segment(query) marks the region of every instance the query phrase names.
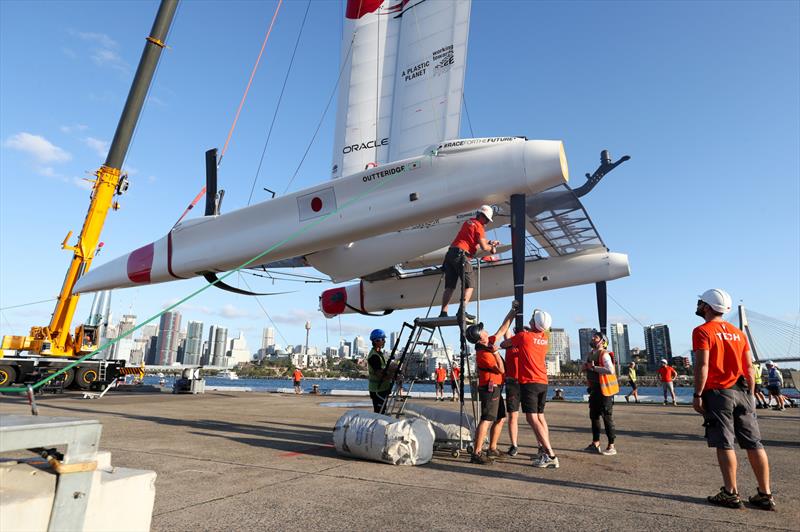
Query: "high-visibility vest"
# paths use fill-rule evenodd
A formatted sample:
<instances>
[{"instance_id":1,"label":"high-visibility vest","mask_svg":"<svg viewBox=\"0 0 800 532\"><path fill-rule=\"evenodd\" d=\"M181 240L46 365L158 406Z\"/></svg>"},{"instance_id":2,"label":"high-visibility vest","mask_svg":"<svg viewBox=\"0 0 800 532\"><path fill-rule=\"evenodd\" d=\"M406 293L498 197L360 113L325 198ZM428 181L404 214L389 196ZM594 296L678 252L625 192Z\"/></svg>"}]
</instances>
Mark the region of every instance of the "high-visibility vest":
<instances>
[{"instance_id":1,"label":"high-visibility vest","mask_svg":"<svg viewBox=\"0 0 800 532\"><path fill-rule=\"evenodd\" d=\"M599 374L600 390L603 396L612 396L619 393L619 385L615 371L610 374ZM614 361L613 354L614 353L608 352L607 353L612 359L612 366ZM602 357L599 357L598 361L602 366Z\"/></svg>"},{"instance_id":2,"label":"high-visibility vest","mask_svg":"<svg viewBox=\"0 0 800 532\"><path fill-rule=\"evenodd\" d=\"M387 361L383 352L374 349L370 351L367 361L374 356L378 357L380 361L380 365L381 375L368 364L369 377L368 384L368 390L371 392L383 392L391 389L392 385L391 380L385 378L382 374L385 370L387 365Z\"/></svg>"}]
</instances>

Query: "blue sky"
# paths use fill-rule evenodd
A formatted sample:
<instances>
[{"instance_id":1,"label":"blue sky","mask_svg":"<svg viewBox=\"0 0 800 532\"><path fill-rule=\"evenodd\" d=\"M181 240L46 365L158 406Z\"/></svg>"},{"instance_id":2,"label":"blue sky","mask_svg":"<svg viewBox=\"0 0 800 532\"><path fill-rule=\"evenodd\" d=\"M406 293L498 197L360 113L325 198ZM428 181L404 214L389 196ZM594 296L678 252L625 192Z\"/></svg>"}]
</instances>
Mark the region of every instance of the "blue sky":
<instances>
[{"instance_id":1,"label":"blue sky","mask_svg":"<svg viewBox=\"0 0 800 532\"><path fill-rule=\"evenodd\" d=\"M514 135L564 140L574 187L596 168L600 149L633 158L605 179L583 202L610 249L629 254L632 276L609 284L609 293L643 324L668 323L676 354L689 350L696 295L708 287L722 287L757 311L795 323L800 306L800 4L792 2L529 2L474 1L465 94L474 136ZM103 162L158 2L5 2L0 7L0 308L50 298L58 292L70 255L58 247L69 229L78 233L88 202L85 178ZM204 150L223 145L276 2L184 2L180 8L126 163L132 185L119 211L110 214L102 238L106 245L96 265L164 235L204 183ZM313 2L256 188L256 199L265 199L262 187L284 192L316 127L337 77L342 8L337 1ZM306 2L285 1L219 175L227 211L246 204ZM391 331L419 313L410 310L379 319L351 316L326 322L317 311L317 296L325 286L290 283L278 287L297 292L260 300L279 328L278 342L302 343L306 319L313 321L311 342L321 346L378 327ZM253 299L209 289L182 308L185 317L244 331L253 350L268 319ZM576 352L577 328L597 325L593 285L528 296L525 304L550 310L556 326L568 329ZM203 285L199 279L114 292L115 316L132 310L142 319ZM331 109L290 191L326 180L330 165L334 114ZM1 311L0 332L18 334L48 322L52 303ZM632 346L643 346L641 326L613 301L609 302L610 319L629 323ZM508 300L482 303L481 316L492 328L505 312ZM83 297L76 318L85 320L91 298ZM266 282L247 278L253 289L273 289ZM470 136L467 120L462 120L462 137Z\"/></svg>"}]
</instances>

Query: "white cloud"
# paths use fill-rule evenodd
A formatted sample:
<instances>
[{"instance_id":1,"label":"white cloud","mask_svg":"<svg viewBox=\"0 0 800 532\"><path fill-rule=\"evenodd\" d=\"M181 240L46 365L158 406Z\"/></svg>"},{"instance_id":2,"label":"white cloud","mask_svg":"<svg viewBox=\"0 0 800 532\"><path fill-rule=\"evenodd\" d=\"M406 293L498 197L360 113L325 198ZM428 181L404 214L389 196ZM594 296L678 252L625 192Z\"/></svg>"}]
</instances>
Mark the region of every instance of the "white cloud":
<instances>
[{"instance_id":1,"label":"white cloud","mask_svg":"<svg viewBox=\"0 0 800 532\"><path fill-rule=\"evenodd\" d=\"M91 137L86 137L83 142L90 148L96 152L100 157L104 158L107 154L110 146L110 142L98 139Z\"/></svg>"},{"instance_id":2,"label":"white cloud","mask_svg":"<svg viewBox=\"0 0 800 532\"><path fill-rule=\"evenodd\" d=\"M151 175L147 177L147 181L150 183L153 183L157 181L157 180L156 176L152 175Z\"/></svg>"},{"instance_id":3,"label":"white cloud","mask_svg":"<svg viewBox=\"0 0 800 532\"><path fill-rule=\"evenodd\" d=\"M31 134L26 132L22 132L11 136L5 141L4 145L8 148L26 153L33 157L34 161L39 164L58 163L69 161L72 157L70 153L55 145L42 136Z\"/></svg>"},{"instance_id":4,"label":"white cloud","mask_svg":"<svg viewBox=\"0 0 800 532\"><path fill-rule=\"evenodd\" d=\"M99 49L92 52L91 59L99 66L107 66L127 73L129 70L129 66L115 51L106 49Z\"/></svg>"},{"instance_id":5,"label":"white cloud","mask_svg":"<svg viewBox=\"0 0 800 532\"><path fill-rule=\"evenodd\" d=\"M70 34L79 38L85 41L94 42L105 48L117 48L118 46L117 42L112 39L109 35L103 33L89 32L79 32L74 30L70 30Z\"/></svg>"},{"instance_id":6,"label":"white cloud","mask_svg":"<svg viewBox=\"0 0 800 532\"><path fill-rule=\"evenodd\" d=\"M86 190L92 190L94 184L89 180L82 178L75 177L72 179L72 183L79 188Z\"/></svg>"},{"instance_id":7,"label":"white cloud","mask_svg":"<svg viewBox=\"0 0 800 532\"><path fill-rule=\"evenodd\" d=\"M272 315L273 320L277 323L295 324L299 324L320 318L321 314L319 313L314 313L300 309L291 309L288 314Z\"/></svg>"},{"instance_id":8,"label":"white cloud","mask_svg":"<svg viewBox=\"0 0 800 532\"><path fill-rule=\"evenodd\" d=\"M87 130L89 126L82 124L74 124L72 125L63 125L59 127L60 131L66 134L70 134L74 132L79 132Z\"/></svg>"},{"instance_id":9,"label":"white cloud","mask_svg":"<svg viewBox=\"0 0 800 532\"><path fill-rule=\"evenodd\" d=\"M221 308L213 308L206 306L189 303L183 303L176 309L172 309L185 313L195 313L210 316L216 316L232 320L241 319L247 319L257 317L247 311L230 304L226 304ZM174 298L162 302L162 309L166 309L181 300L178 298Z\"/></svg>"},{"instance_id":10,"label":"white cloud","mask_svg":"<svg viewBox=\"0 0 800 532\"><path fill-rule=\"evenodd\" d=\"M225 304L222 308L218 313L220 316L231 319L236 319L243 318L252 317L249 312L238 308L230 304Z\"/></svg>"}]
</instances>

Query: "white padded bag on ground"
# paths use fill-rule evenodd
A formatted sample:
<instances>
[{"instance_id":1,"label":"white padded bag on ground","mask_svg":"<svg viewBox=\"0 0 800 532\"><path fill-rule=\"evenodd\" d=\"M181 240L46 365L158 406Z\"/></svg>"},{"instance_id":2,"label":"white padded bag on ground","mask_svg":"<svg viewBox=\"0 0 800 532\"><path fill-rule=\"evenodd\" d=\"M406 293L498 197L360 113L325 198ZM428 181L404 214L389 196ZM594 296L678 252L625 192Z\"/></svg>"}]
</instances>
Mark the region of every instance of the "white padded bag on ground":
<instances>
[{"instance_id":1,"label":"white padded bag on ground","mask_svg":"<svg viewBox=\"0 0 800 532\"><path fill-rule=\"evenodd\" d=\"M336 451L343 455L383 462L395 465L418 465L427 463L431 460L433 452L434 432L429 422L421 418L399 419L361 410L350 410L338 419L333 430L333 438Z\"/></svg>"},{"instance_id":2,"label":"white padded bag on ground","mask_svg":"<svg viewBox=\"0 0 800 532\"><path fill-rule=\"evenodd\" d=\"M455 442L459 441L459 432L461 435L461 439L465 442L470 442L472 439L472 432L475 426L473 416L464 412L464 427L461 426L461 417L460 412L456 411L441 409L413 404L407 404L404 411L407 416L415 416L429 421L433 428L436 442Z\"/></svg>"}]
</instances>

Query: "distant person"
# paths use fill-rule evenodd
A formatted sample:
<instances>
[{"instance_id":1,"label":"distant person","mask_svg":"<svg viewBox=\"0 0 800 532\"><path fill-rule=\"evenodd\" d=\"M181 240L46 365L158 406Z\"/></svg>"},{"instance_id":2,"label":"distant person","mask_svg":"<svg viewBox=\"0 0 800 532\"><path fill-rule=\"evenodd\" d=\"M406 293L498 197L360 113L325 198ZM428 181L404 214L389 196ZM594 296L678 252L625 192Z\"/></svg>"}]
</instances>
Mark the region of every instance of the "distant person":
<instances>
[{"instance_id":1,"label":"distant person","mask_svg":"<svg viewBox=\"0 0 800 532\"><path fill-rule=\"evenodd\" d=\"M664 399L663 404L668 405L667 397L668 391L671 395L673 406L677 406L676 397L674 389L674 379L677 375L676 371L673 367L669 366L666 359L662 359L661 364L657 371L662 386Z\"/></svg>"},{"instance_id":2,"label":"distant person","mask_svg":"<svg viewBox=\"0 0 800 532\"><path fill-rule=\"evenodd\" d=\"M520 387L520 404L527 421L534 431L539 447L537 455L533 457L532 466L539 468L559 468L559 460L552 448L549 437L549 429L544 414L548 383L545 358L548 350L548 331L553 321L548 313L542 310L535 309L529 322L530 328L518 332L509 340L503 341L501 347L518 347L519 353L517 374Z\"/></svg>"},{"instance_id":3,"label":"distant person","mask_svg":"<svg viewBox=\"0 0 800 532\"><path fill-rule=\"evenodd\" d=\"M497 340L507 331L516 312L516 307L512 307L500 327L494 335L490 336L483 328L482 323L469 326L465 332L466 339L475 345L476 353L476 365L478 373L478 391L481 407L481 417L476 429L471 459L472 463L486 465L505 455L497 447L506 413L504 403L501 396L505 367L504 362L498 353ZM481 449L488 433L489 435L489 446L486 452Z\"/></svg>"},{"instance_id":4,"label":"distant person","mask_svg":"<svg viewBox=\"0 0 800 532\"><path fill-rule=\"evenodd\" d=\"M450 378L451 378L452 397L451 401L454 402L456 401L457 393L459 397L463 397L463 392L460 391L460 369L457 364L457 361L454 360L453 366L452 366Z\"/></svg>"},{"instance_id":5,"label":"distant person","mask_svg":"<svg viewBox=\"0 0 800 532\"><path fill-rule=\"evenodd\" d=\"M468 220L464 223L447 251L442 267L445 277L445 288L443 292L440 317L446 317L448 313L448 307L458 281L463 273L464 293L464 307L460 307L457 315L461 317L462 312L465 321L474 322L475 316L467 313L466 308L471 298L473 291L472 266L470 261L476 254L478 250L488 251L494 254L500 241L486 239L484 226L493 220L493 209L487 205L483 205L478 210L475 217Z\"/></svg>"},{"instance_id":6,"label":"distant person","mask_svg":"<svg viewBox=\"0 0 800 532\"><path fill-rule=\"evenodd\" d=\"M444 384L447 377L447 371L444 366L444 364L439 364L435 371L435 400L444 401Z\"/></svg>"},{"instance_id":7,"label":"distant person","mask_svg":"<svg viewBox=\"0 0 800 532\"><path fill-rule=\"evenodd\" d=\"M754 394L757 402L756 407L758 409L765 409L769 408L768 402L766 398L763 393L762 385L763 381L762 375L763 371L760 363L755 363L754 361L753 365L755 380L755 392Z\"/></svg>"},{"instance_id":8,"label":"distant person","mask_svg":"<svg viewBox=\"0 0 800 532\"><path fill-rule=\"evenodd\" d=\"M590 339L591 350L584 365L589 386L589 407L592 435L592 442L584 449L588 452L610 456L618 454L615 448L615 428L613 420L613 402L614 396L619 390L615 373L615 364L612 353L607 351L608 339L603 332L594 330ZM600 451L600 420L601 416L608 441L607 449Z\"/></svg>"},{"instance_id":9,"label":"distant person","mask_svg":"<svg viewBox=\"0 0 800 532\"><path fill-rule=\"evenodd\" d=\"M552 401L565 401L564 390L560 388L556 388L554 391L554 394L551 400Z\"/></svg>"},{"instance_id":10,"label":"distant person","mask_svg":"<svg viewBox=\"0 0 800 532\"><path fill-rule=\"evenodd\" d=\"M635 400L635 403L639 403L638 390L636 365L633 361L628 364L628 377L631 388L631 392L625 396L626 402L629 402L629 398L633 396Z\"/></svg>"},{"instance_id":11,"label":"distant person","mask_svg":"<svg viewBox=\"0 0 800 532\"><path fill-rule=\"evenodd\" d=\"M301 383L304 377L302 373L299 368L295 368L293 374L294 394L302 394Z\"/></svg>"},{"instance_id":12,"label":"distant person","mask_svg":"<svg viewBox=\"0 0 800 532\"><path fill-rule=\"evenodd\" d=\"M383 330L376 329L371 332L370 337L372 344L372 348L369 353L367 359L369 378L368 388L373 407L375 413L381 413L385 402L390 394L393 383L393 373L395 368L394 364L389 364L384 351L386 336Z\"/></svg>"},{"instance_id":13,"label":"distant person","mask_svg":"<svg viewBox=\"0 0 800 532\"><path fill-rule=\"evenodd\" d=\"M716 453L724 484L716 495L707 497L710 503L731 508L741 508L743 504L740 498L736 483L737 460L734 449L734 437L746 452L758 485L757 494L750 497L749 502L755 507L766 510L775 510L775 502L771 493L768 457L763 447L753 399L755 379L751 356L745 333L722 319L723 313L731 311L731 296L719 289L711 289L703 293L697 303L696 314L706 322L693 330L692 342L695 359L693 409L704 416L708 446L716 448Z\"/></svg>"},{"instance_id":14,"label":"distant person","mask_svg":"<svg viewBox=\"0 0 800 532\"><path fill-rule=\"evenodd\" d=\"M784 411L785 409L785 402L782 393L782 388L784 383L782 374L777 366L771 361L771 360L766 362L768 372L767 377L767 387L770 398L774 397L776 401L776 405L773 410Z\"/></svg>"},{"instance_id":15,"label":"distant person","mask_svg":"<svg viewBox=\"0 0 800 532\"><path fill-rule=\"evenodd\" d=\"M511 442L508 452L509 457L518 455L518 421L520 406L520 385L518 381L518 368L519 348L512 346L506 348L504 361L505 365L505 376L506 410L508 417L508 421L507 425L509 437ZM508 330L504 335L504 340L509 340L512 336Z\"/></svg>"}]
</instances>

